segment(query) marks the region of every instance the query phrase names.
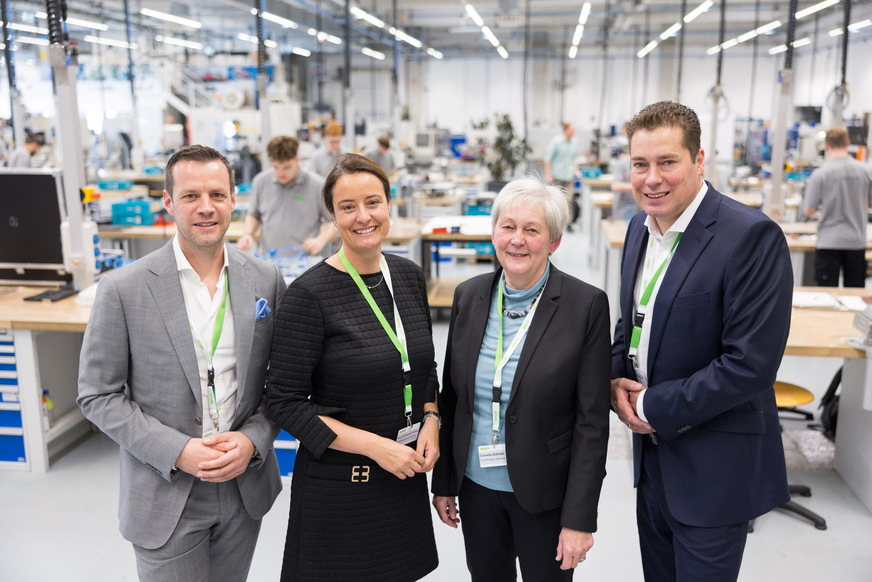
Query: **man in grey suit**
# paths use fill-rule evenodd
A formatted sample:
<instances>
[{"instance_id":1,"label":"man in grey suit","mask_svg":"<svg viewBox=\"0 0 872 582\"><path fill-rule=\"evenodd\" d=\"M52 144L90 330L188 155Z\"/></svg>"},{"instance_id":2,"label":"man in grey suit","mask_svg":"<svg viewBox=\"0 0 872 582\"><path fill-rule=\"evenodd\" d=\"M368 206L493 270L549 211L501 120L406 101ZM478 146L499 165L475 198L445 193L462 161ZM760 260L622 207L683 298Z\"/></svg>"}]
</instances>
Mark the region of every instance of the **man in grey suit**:
<instances>
[{"instance_id":1,"label":"man in grey suit","mask_svg":"<svg viewBox=\"0 0 872 582\"><path fill-rule=\"evenodd\" d=\"M261 521L282 488L273 443L279 429L268 420L262 400L274 318L271 312L286 287L277 267L225 246L224 238L234 205L233 173L226 159L217 151L200 145L180 149L167 163L163 205L176 220L177 235L161 249L101 279L85 335L80 362L78 403L85 416L121 446L120 530L133 545L141 581L244 581L248 574Z\"/></svg>"}]
</instances>

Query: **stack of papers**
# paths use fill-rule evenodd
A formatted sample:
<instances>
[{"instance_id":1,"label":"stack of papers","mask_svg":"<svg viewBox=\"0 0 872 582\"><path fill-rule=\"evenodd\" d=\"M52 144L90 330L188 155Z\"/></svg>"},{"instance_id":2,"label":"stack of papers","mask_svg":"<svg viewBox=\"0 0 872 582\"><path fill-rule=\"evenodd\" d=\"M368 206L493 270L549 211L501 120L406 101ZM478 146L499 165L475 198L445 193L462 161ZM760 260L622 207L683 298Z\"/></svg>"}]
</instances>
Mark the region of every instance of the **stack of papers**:
<instances>
[{"instance_id":1,"label":"stack of papers","mask_svg":"<svg viewBox=\"0 0 872 582\"><path fill-rule=\"evenodd\" d=\"M860 311L864 310L867 306L866 302L862 297L854 296L840 296L832 293L822 292L810 292L794 291L793 298L793 306L800 308L841 310Z\"/></svg>"}]
</instances>

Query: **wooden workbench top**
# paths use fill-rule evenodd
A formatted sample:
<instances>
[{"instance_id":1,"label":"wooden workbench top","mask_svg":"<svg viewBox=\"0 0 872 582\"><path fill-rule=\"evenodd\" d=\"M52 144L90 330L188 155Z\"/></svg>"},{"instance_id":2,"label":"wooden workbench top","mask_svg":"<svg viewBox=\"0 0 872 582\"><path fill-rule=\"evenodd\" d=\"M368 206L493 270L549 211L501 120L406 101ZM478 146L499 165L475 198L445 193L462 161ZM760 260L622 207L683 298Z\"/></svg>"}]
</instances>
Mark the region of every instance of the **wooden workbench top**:
<instances>
[{"instance_id":1,"label":"wooden workbench top","mask_svg":"<svg viewBox=\"0 0 872 582\"><path fill-rule=\"evenodd\" d=\"M45 289L37 287L20 287L0 287L0 328L80 332L85 330L90 312L90 306L82 306L75 302L75 296L69 297L57 302L36 302L24 301L25 298L39 293Z\"/></svg>"}]
</instances>

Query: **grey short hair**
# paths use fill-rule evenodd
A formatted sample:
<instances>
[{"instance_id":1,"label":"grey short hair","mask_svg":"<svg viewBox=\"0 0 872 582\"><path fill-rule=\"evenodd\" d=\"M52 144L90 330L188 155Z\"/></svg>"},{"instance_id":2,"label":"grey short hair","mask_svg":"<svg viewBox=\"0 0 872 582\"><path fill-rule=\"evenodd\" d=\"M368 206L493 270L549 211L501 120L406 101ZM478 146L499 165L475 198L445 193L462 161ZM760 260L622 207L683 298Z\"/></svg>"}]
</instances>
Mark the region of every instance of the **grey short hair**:
<instances>
[{"instance_id":1,"label":"grey short hair","mask_svg":"<svg viewBox=\"0 0 872 582\"><path fill-rule=\"evenodd\" d=\"M492 209L492 230L495 228L501 214L504 209L529 203L539 204L544 209L551 242L555 242L562 234L564 226L569 223L570 215L571 217L568 199L561 188L544 184L540 179L533 177L526 177L511 181L501 190L495 199Z\"/></svg>"}]
</instances>

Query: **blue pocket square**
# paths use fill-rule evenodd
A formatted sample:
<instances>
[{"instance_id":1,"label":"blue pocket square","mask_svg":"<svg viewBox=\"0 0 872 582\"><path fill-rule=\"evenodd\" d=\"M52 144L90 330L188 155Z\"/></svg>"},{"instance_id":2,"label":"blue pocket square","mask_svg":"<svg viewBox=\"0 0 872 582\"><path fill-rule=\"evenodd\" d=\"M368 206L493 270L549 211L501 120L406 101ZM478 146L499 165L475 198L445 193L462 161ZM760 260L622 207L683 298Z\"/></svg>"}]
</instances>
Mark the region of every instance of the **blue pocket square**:
<instances>
[{"instance_id":1,"label":"blue pocket square","mask_svg":"<svg viewBox=\"0 0 872 582\"><path fill-rule=\"evenodd\" d=\"M271 311L265 298L259 298L256 303L256 317L255 321L259 321L268 315Z\"/></svg>"}]
</instances>

